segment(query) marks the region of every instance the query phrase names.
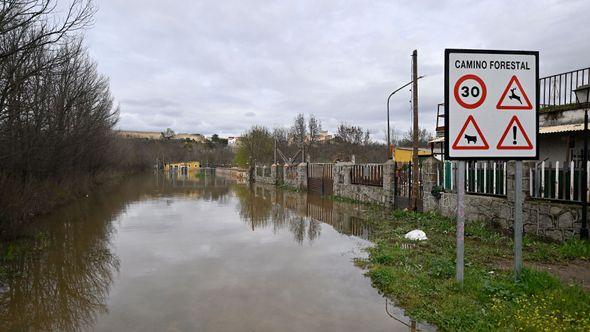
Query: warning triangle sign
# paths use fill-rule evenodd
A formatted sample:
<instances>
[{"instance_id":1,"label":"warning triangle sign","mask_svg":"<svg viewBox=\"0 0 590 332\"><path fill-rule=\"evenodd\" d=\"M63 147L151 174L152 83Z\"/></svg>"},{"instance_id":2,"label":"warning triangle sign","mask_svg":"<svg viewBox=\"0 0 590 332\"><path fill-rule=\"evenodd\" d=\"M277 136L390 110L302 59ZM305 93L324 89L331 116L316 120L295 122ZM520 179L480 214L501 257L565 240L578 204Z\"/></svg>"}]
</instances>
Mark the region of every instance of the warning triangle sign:
<instances>
[{"instance_id":1,"label":"warning triangle sign","mask_svg":"<svg viewBox=\"0 0 590 332\"><path fill-rule=\"evenodd\" d=\"M516 75L513 75L506 87L499 100L496 106L497 109L502 110L532 110L532 105L526 93Z\"/></svg>"},{"instance_id":2,"label":"warning triangle sign","mask_svg":"<svg viewBox=\"0 0 590 332\"><path fill-rule=\"evenodd\" d=\"M513 116L511 120L506 128L499 141L496 148L500 150L530 150L534 148L527 134L517 116Z\"/></svg>"},{"instance_id":3,"label":"warning triangle sign","mask_svg":"<svg viewBox=\"0 0 590 332\"><path fill-rule=\"evenodd\" d=\"M455 140L452 146L452 149L459 150L488 150L489 146L484 136L472 115L470 115L467 119L461 130Z\"/></svg>"}]
</instances>

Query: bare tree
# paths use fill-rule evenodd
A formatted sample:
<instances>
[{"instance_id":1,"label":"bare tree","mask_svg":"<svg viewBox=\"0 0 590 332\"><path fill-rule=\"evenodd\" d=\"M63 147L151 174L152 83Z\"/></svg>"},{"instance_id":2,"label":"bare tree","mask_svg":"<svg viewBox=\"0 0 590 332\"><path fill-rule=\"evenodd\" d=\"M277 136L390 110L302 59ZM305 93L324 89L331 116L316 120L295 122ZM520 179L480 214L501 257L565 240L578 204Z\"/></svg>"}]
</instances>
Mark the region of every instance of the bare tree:
<instances>
[{"instance_id":1,"label":"bare tree","mask_svg":"<svg viewBox=\"0 0 590 332\"><path fill-rule=\"evenodd\" d=\"M318 142L320 137L320 133L322 129L321 126L321 122L312 114L309 119L308 121L308 125L309 135L308 134L310 144L313 144Z\"/></svg>"},{"instance_id":2,"label":"bare tree","mask_svg":"<svg viewBox=\"0 0 590 332\"><path fill-rule=\"evenodd\" d=\"M290 132L290 137L294 144L296 144L299 148L303 148L307 134L307 129L304 115L300 113L296 117Z\"/></svg>"},{"instance_id":3,"label":"bare tree","mask_svg":"<svg viewBox=\"0 0 590 332\"><path fill-rule=\"evenodd\" d=\"M433 139L433 134L424 128L420 128L418 132L418 147L427 147L429 141ZM413 140L413 132L411 128L404 133L401 137L397 136L396 146L411 147Z\"/></svg>"}]
</instances>

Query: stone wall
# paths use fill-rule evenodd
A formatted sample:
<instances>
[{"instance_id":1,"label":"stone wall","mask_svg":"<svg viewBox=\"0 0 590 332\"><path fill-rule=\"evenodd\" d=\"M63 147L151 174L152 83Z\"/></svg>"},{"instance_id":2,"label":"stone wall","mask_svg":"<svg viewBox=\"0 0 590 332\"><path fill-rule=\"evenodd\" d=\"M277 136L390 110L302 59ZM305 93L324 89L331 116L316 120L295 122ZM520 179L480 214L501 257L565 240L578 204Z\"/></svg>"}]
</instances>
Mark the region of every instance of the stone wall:
<instances>
[{"instance_id":1,"label":"stone wall","mask_svg":"<svg viewBox=\"0 0 590 332\"><path fill-rule=\"evenodd\" d=\"M287 186L293 188L301 190L307 190L307 163L301 163L294 165L284 165L282 172L282 183Z\"/></svg>"},{"instance_id":2,"label":"stone wall","mask_svg":"<svg viewBox=\"0 0 590 332\"><path fill-rule=\"evenodd\" d=\"M387 206L392 206L393 200L391 188L391 181L392 167L393 163L385 163L383 169L384 175L383 186L356 185L351 183L351 169L353 164L349 163L339 163L334 166L333 175L334 180L333 193L336 196L347 198L362 202L369 203L379 204Z\"/></svg>"},{"instance_id":3,"label":"stone wall","mask_svg":"<svg viewBox=\"0 0 590 332\"><path fill-rule=\"evenodd\" d=\"M276 183L277 185L276 172L272 172L272 166L262 165L256 165L256 168L254 174L255 179L254 177L255 182L260 183L271 184L275 185Z\"/></svg>"},{"instance_id":4,"label":"stone wall","mask_svg":"<svg viewBox=\"0 0 590 332\"><path fill-rule=\"evenodd\" d=\"M551 200L530 198L526 195L529 182L528 168L525 167L523 173L523 194L525 198L523 206L523 224L524 232L560 241L566 240L575 237L579 232L581 225L581 206L574 203L564 203ZM510 231L513 227L514 197L515 190L514 173L514 162L508 162L507 167L507 197L470 194L465 194L465 211L466 221L482 220ZM431 190L435 183L436 179L435 161L429 160L423 165L424 193L423 199L424 205L424 211L434 211L449 217L456 217L456 193L442 193L441 198L437 199L431 194Z\"/></svg>"},{"instance_id":5,"label":"stone wall","mask_svg":"<svg viewBox=\"0 0 590 332\"><path fill-rule=\"evenodd\" d=\"M216 175L220 175L235 180L239 183L245 183L249 182L249 178L248 171L247 169L233 168L216 168Z\"/></svg>"}]
</instances>

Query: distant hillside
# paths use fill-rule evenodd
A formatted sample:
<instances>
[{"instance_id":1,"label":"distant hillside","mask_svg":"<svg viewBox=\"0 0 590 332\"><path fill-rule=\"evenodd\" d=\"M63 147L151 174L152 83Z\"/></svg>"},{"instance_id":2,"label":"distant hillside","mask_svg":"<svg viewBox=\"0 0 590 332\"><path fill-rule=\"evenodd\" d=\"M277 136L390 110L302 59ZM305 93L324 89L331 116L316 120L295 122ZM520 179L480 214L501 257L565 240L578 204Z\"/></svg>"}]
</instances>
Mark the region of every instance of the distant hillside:
<instances>
[{"instance_id":1,"label":"distant hillside","mask_svg":"<svg viewBox=\"0 0 590 332\"><path fill-rule=\"evenodd\" d=\"M141 138L158 140L160 139L164 139L164 136L162 132L142 131L135 131L119 130L114 132L118 135L127 138ZM205 142L206 138L202 135L198 134L178 133L180 134L173 134L167 138L170 139L185 140L187 139L198 142Z\"/></svg>"}]
</instances>

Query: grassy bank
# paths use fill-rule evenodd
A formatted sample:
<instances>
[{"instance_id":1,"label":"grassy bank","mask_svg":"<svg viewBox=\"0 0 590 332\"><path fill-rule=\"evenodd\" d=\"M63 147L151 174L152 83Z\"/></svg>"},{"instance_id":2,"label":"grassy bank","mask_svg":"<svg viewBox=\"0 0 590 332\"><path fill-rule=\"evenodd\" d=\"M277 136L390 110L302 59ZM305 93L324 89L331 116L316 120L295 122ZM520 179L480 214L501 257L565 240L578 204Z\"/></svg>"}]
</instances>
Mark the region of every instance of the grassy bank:
<instances>
[{"instance_id":1,"label":"grassy bank","mask_svg":"<svg viewBox=\"0 0 590 332\"><path fill-rule=\"evenodd\" d=\"M521 280L515 283L512 271L505 265L512 260L512 242L510 238L486 227L483 223L470 223L466 224L465 271L465 281L462 290L454 280L455 266L455 229L454 220L436 215L405 212L394 212L386 217L372 216L374 248L369 249L369 259L358 263L365 265L374 285L385 294L392 297L414 319L431 323L443 330L483 331L492 330L559 331L590 331L590 294L577 285L568 285L549 274L535 269L524 269ZM526 236L524 243L524 254L525 264L533 262L543 263L577 261L586 261L590 259L590 244L575 240L564 244L546 243ZM414 242L403 239L404 234L413 229L421 229L425 231L429 239L422 242Z\"/></svg>"}]
</instances>

